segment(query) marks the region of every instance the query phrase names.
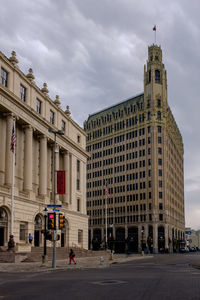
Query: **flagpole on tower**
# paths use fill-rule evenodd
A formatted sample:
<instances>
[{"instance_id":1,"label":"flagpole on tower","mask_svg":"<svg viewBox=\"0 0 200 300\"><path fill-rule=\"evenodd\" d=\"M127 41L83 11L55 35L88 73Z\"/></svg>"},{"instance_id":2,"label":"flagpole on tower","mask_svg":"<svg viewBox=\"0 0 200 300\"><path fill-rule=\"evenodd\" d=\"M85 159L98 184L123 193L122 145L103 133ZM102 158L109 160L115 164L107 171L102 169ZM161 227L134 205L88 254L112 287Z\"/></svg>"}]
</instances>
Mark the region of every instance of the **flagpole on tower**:
<instances>
[{"instance_id":1,"label":"flagpole on tower","mask_svg":"<svg viewBox=\"0 0 200 300\"><path fill-rule=\"evenodd\" d=\"M155 45L156 43L156 25L154 25L153 29L155 36Z\"/></svg>"}]
</instances>

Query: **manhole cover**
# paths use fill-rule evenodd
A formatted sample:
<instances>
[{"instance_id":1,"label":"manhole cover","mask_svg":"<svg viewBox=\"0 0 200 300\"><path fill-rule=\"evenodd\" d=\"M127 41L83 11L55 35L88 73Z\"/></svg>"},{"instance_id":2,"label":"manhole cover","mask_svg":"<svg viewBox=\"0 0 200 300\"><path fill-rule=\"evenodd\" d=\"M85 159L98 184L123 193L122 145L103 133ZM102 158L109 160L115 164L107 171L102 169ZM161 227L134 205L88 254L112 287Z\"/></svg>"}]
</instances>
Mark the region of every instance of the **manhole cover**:
<instances>
[{"instance_id":1,"label":"manhole cover","mask_svg":"<svg viewBox=\"0 0 200 300\"><path fill-rule=\"evenodd\" d=\"M122 284L127 283L125 281L113 280L106 280L102 281L92 282L92 284L103 285L111 285Z\"/></svg>"}]
</instances>

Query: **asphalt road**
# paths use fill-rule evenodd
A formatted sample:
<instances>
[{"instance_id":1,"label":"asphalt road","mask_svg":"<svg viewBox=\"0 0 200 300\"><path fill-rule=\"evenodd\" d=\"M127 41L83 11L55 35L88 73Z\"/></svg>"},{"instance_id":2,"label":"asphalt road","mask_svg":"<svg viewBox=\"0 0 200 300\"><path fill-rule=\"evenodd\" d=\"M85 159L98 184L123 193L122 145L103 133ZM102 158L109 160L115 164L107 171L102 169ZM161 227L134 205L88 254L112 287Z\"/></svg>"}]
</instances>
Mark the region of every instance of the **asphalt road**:
<instances>
[{"instance_id":1,"label":"asphalt road","mask_svg":"<svg viewBox=\"0 0 200 300\"><path fill-rule=\"evenodd\" d=\"M200 299L200 270L192 267L191 263L200 262L200 253L192 254L170 255L157 255L153 258L146 260L139 260L121 264L114 264L110 267L105 269L72 270L60 271L55 270L44 273L14 273L0 273L0 299L67 299L74 300L78 299L85 300L96 300L100 299L107 300L120 299L149 300L154 299L165 300L193 300Z\"/></svg>"}]
</instances>

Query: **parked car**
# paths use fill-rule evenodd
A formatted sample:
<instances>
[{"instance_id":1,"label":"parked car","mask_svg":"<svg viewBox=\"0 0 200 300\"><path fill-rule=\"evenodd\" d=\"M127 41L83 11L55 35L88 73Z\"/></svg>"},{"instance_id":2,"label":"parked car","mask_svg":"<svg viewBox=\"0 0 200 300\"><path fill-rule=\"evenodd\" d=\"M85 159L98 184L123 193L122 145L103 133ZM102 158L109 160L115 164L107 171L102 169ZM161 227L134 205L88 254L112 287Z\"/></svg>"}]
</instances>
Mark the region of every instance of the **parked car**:
<instances>
[{"instance_id":1,"label":"parked car","mask_svg":"<svg viewBox=\"0 0 200 300\"><path fill-rule=\"evenodd\" d=\"M196 252L196 250L197 252L196 247L190 247L189 250L191 252Z\"/></svg>"},{"instance_id":2,"label":"parked car","mask_svg":"<svg viewBox=\"0 0 200 300\"><path fill-rule=\"evenodd\" d=\"M189 251L188 247L183 247L185 248L180 248L180 252L183 253L188 253Z\"/></svg>"}]
</instances>

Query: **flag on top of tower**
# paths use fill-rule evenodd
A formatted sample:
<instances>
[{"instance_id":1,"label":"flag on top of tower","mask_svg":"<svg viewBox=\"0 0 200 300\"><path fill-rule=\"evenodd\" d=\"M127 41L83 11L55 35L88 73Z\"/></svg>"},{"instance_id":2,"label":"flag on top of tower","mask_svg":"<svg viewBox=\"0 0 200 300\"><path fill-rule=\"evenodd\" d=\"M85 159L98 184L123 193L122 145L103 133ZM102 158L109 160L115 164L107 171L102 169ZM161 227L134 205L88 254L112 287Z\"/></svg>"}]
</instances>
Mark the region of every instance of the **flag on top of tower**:
<instances>
[{"instance_id":1,"label":"flag on top of tower","mask_svg":"<svg viewBox=\"0 0 200 300\"><path fill-rule=\"evenodd\" d=\"M153 30L154 31L156 31L156 25L154 25Z\"/></svg>"}]
</instances>

